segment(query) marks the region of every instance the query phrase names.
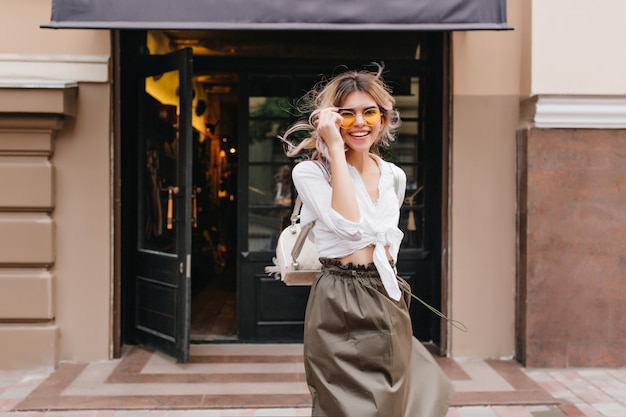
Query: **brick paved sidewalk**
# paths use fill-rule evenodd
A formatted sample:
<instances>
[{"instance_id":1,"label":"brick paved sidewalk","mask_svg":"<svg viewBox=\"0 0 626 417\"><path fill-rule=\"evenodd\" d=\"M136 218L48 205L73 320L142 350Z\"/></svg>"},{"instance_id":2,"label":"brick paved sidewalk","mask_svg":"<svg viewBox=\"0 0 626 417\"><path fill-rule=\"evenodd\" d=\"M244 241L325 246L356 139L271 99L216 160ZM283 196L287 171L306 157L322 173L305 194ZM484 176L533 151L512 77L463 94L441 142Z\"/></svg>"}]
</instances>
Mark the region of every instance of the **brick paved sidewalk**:
<instances>
[{"instance_id":1,"label":"brick paved sidewalk","mask_svg":"<svg viewBox=\"0 0 626 417\"><path fill-rule=\"evenodd\" d=\"M560 401L560 405L504 406L479 406L451 408L446 417L626 417L626 369L535 369L525 370L526 374L554 397ZM310 416L310 408L203 410L98 410L19 412L10 411L43 381L48 377L53 369L37 369L20 371L0 371L0 417L285 417Z\"/></svg>"}]
</instances>

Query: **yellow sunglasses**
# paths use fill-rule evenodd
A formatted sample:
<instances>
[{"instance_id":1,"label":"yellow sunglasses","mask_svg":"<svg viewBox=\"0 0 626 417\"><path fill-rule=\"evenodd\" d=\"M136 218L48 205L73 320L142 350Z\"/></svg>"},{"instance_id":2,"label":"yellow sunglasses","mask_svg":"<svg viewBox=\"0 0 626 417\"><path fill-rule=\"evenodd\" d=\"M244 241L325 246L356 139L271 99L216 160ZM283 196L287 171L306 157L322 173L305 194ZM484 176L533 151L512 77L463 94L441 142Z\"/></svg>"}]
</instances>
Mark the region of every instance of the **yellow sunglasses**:
<instances>
[{"instance_id":1,"label":"yellow sunglasses","mask_svg":"<svg viewBox=\"0 0 626 417\"><path fill-rule=\"evenodd\" d=\"M381 121L381 114L380 110L376 107L372 107L365 110L361 113L364 123L369 126L373 126L377 124ZM341 126L341 127L346 129L352 126L356 122L356 118L358 113L355 113L353 109L345 108L339 108L338 113L342 116L343 120Z\"/></svg>"}]
</instances>

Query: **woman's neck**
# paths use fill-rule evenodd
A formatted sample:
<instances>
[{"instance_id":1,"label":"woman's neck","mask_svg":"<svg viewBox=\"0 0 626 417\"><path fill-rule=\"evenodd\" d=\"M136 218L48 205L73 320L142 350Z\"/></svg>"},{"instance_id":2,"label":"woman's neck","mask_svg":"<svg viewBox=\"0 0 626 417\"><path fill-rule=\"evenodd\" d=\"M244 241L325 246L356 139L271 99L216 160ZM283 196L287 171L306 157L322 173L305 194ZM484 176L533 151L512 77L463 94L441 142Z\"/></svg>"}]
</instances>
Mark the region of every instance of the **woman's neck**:
<instances>
[{"instance_id":1,"label":"woman's neck","mask_svg":"<svg viewBox=\"0 0 626 417\"><path fill-rule=\"evenodd\" d=\"M346 154L346 159L348 163L352 166L360 173L372 168L372 162L377 165L376 161L374 160L369 152L352 152L348 151Z\"/></svg>"}]
</instances>

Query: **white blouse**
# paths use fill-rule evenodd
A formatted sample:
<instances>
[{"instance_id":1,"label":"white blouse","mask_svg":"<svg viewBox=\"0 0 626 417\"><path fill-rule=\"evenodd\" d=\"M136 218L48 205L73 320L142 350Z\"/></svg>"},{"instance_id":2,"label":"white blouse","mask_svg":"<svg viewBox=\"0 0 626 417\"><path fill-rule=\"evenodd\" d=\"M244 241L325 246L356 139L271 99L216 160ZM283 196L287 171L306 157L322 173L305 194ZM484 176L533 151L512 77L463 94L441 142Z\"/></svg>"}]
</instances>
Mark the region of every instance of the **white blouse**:
<instances>
[{"instance_id":1,"label":"white blouse","mask_svg":"<svg viewBox=\"0 0 626 417\"><path fill-rule=\"evenodd\" d=\"M348 221L331 207L332 190L329 181L322 167L314 161L304 161L297 164L292 173L294 184L303 203L300 215L301 225L316 222L308 236L315 244L320 257L340 258L350 254L357 250L371 245L375 246L373 260L389 297L398 301L402 294L397 282L396 275L390 264L384 247L389 245L389 252L395 264L404 233L398 228L399 216L399 209L404 199L406 183L406 174L397 166L373 155L381 171L379 183L379 197L377 202L372 201L358 172L354 167L348 166L354 186L361 217L359 222Z\"/></svg>"}]
</instances>

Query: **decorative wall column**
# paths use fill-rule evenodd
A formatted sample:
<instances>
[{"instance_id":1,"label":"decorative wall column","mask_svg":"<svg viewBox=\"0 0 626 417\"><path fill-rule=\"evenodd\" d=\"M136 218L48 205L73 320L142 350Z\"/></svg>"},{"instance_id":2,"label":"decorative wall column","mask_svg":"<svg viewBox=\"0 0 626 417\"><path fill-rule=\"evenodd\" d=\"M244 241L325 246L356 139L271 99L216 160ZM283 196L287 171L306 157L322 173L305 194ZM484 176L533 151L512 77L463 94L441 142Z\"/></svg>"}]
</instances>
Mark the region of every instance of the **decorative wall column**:
<instances>
[{"instance_id":1,"label":"decorative wall column","mask_svg":"<svg viewBox=\"0 0 626 417\"><path fill-rule=\"evenodd\" d=\"M52 214L55 207L54 165L52 161L55 133L61 129L65 118L75 116L78 87L75 83L55 81L11 80L0 80L0 341L0 368L18 368L26 366L53 366L57 364L58 344L58 328L55 322L54 288L55 240L55 227Z\"/></svg>"},{"instance_id":2,"label":"decorative wall column","mask_svg":"<svg viewBox=\"0 0 626 417\"><path fill-rule=\"evenodd\" d=\"M626 97L539 97L532 101L532 117L528 128L518 132L518 239L517 356L524 364L531 367L626 366L626 304L623 299L626 292L626 169Z\"/></svg>"}]
</instances>

